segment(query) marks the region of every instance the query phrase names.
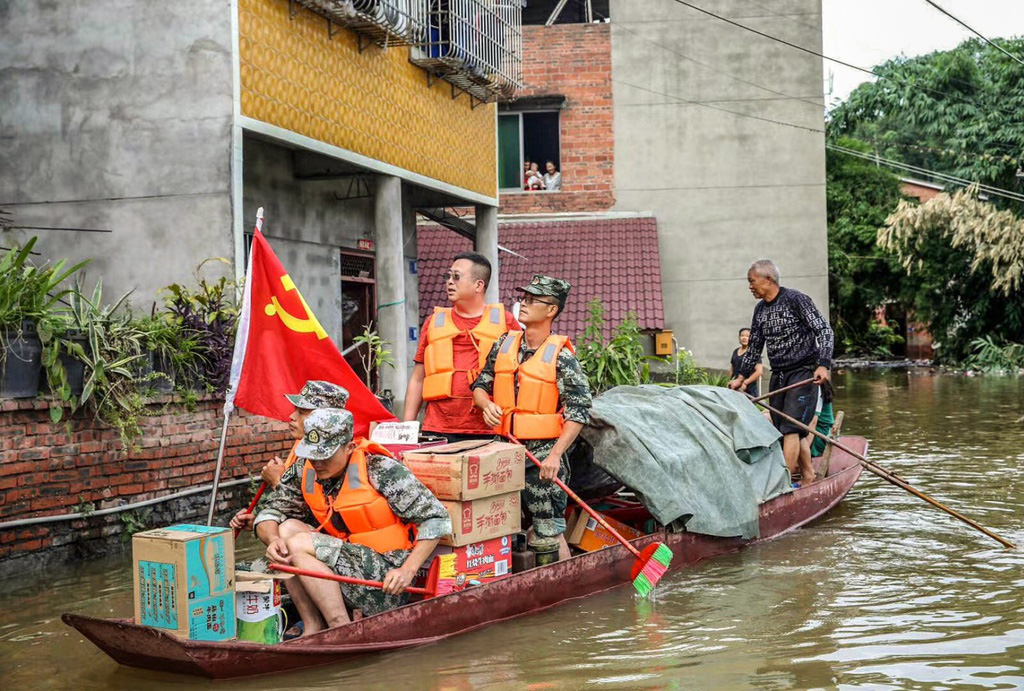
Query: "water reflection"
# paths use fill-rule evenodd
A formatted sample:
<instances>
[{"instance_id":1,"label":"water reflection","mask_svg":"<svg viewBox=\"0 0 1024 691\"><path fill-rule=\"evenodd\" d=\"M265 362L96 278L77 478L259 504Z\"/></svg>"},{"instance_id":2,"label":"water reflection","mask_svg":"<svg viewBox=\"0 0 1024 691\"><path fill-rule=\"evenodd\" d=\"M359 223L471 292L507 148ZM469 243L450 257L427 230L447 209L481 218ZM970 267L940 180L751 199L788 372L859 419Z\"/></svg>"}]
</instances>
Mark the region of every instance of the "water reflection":
<instances>
[{"instance_id":1,"label":"water reflection","mask_svg":"<svg viewBox=\"0 0 1024 691\"><path fill-rule=\"evenodd\" d=\"M659 587L653 601L636 600L627 589L600 595L438 644L287 676L216 684L221 689L419 688L430 689L519 688L789 688L1024 687L1024 554L1009 551L914 498L866 474L845 503L827 519L781 539L671 575ZM1024 381L1014 379L958 378L919 373L857 373L837 376L838 406L847 411L846 432L863 434L871 439L870 455L924 490L1012 540L1024 542L1020 514L1024 449ZM130 616L129 559L117 557L5 582L0 600L0 671L8 688L191 688L208 682L118 667L56 618L65 608L103 616Z\"/></svg>"}]
</instances>

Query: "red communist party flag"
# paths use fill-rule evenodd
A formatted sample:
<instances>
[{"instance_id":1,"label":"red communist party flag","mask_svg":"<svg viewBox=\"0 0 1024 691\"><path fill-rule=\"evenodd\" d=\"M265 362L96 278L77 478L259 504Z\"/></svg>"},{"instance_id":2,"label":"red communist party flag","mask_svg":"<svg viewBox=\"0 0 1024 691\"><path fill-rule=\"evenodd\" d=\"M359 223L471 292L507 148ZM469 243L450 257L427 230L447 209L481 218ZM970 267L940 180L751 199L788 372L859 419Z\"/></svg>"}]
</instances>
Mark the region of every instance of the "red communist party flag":
<instances>
[{"instance_id":1,"label":"red communist party flag","mask_svg":"<svg viewBox=\"0 0 1024 691\"><path fill-rule=\"evenodd\" d=\"M250 254L232 366L231 379L224 412L229 413L235 405L251 413L286 421L295 409L283 395L299 392L307 380L324 380L343 386L351 394L346 407L354 415L356 436L366 436L370 422L394 419L343 358L336 345L320 324L261 232L263 213L262 207L258 213Z\"/></svg>"}]
</instances>

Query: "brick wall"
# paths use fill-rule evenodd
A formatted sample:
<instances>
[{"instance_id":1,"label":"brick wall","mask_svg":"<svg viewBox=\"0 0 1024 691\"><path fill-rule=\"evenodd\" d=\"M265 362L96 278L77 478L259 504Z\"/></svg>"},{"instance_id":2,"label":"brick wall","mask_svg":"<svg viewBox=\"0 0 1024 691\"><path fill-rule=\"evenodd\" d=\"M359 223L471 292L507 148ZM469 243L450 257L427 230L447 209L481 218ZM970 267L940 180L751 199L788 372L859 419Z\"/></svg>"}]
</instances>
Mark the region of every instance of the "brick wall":
<instances>
[{"instance_id":1,"label":"brick wall","mask_svg":"<svg viewBox=\"0 0 1024 691\"><path fill-rule=\"evenodd\" d=\"M608 210L614 204L613 150L614 146L611 70L611 48L610 25L605 23L523 27L524 55L524 88L520 93L521 97L562 95L567 99L560 114L560 151L563 192L502 193L499 212L510 214Z\"/></svg>"},{"instance_id":2,"label":"brick wall","mask_svg":"<svg viewBox=\"0 0 1024 691\"><path fill-rule=\"evenodd\" d=\"M101 510L164 496L212 482L222 423L222 400L204 396L191 412L169 396L153 400L140 422L143 434L137 450L124 450L117 431L86 416L76 416L70 423L51 423L47 400L5 400L0 403L0 523L25 518L88 511L88 506ZM0 576L35 566L103 552L118 546L125 528L139 525L158 526L182 521L205 522L210 494L205 492L132 512L97 516L0 530ZM229 427L221 482L246 476L275 454L284 455L291 443L286 424L236 411ZM246 503L250 494L248 483L219 492L218 514L231 514Z\"/></svg>"}]
</instances>

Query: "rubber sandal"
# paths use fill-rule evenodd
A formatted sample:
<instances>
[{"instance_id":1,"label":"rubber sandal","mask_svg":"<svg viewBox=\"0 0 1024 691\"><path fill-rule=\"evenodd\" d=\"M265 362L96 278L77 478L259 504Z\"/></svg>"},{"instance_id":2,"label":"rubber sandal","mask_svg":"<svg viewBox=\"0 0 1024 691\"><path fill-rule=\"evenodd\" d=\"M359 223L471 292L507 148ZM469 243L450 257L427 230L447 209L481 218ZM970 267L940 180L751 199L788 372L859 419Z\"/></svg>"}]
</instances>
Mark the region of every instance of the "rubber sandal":
<instances>
[{"instance_id":1,"label":"rubber sandal","mask_svg":"<svg viewBox=\"0 0 1024 691\"><path fill-rule=\"evenodd\" d=\"M286 631L283 637L284 642L296 639L302 636L304 632L304 625L301 620Z\"/></svg>"}]
</instances>

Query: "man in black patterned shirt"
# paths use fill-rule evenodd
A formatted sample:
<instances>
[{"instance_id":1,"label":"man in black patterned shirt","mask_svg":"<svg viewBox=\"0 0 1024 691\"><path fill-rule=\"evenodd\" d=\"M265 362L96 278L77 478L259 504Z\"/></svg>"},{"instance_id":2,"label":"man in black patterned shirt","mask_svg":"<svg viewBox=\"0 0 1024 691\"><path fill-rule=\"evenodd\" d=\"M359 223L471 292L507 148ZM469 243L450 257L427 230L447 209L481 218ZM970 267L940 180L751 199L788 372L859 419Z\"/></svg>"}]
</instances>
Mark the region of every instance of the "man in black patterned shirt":
<instances>
[{"instance_id":1,"label":"man in black patterned shirt","mask_svg":"<svg viewBox=\"0 0 1024 691\"><path fill-rule=\"evenodd\" d=\"M834 338L831 328L808 296L793 289L781 287L779 269L772 260L762 259L753 263L747 273L750 292L761 301L754 308L748 349L736 375L728 387L738 390L760 360L765 345L772 372L769 391L774 391L803 380L814 379L812 383L770 396L769 405L806 424L814 417L818 393L818 385L829 380ZM800 439L808 434L805 430L772 413L772 421L783 436L783 452L791 474L800 463L803 485L815 481L815 472L809 461L800 458Z\"/></svg>"}]
</instances>

